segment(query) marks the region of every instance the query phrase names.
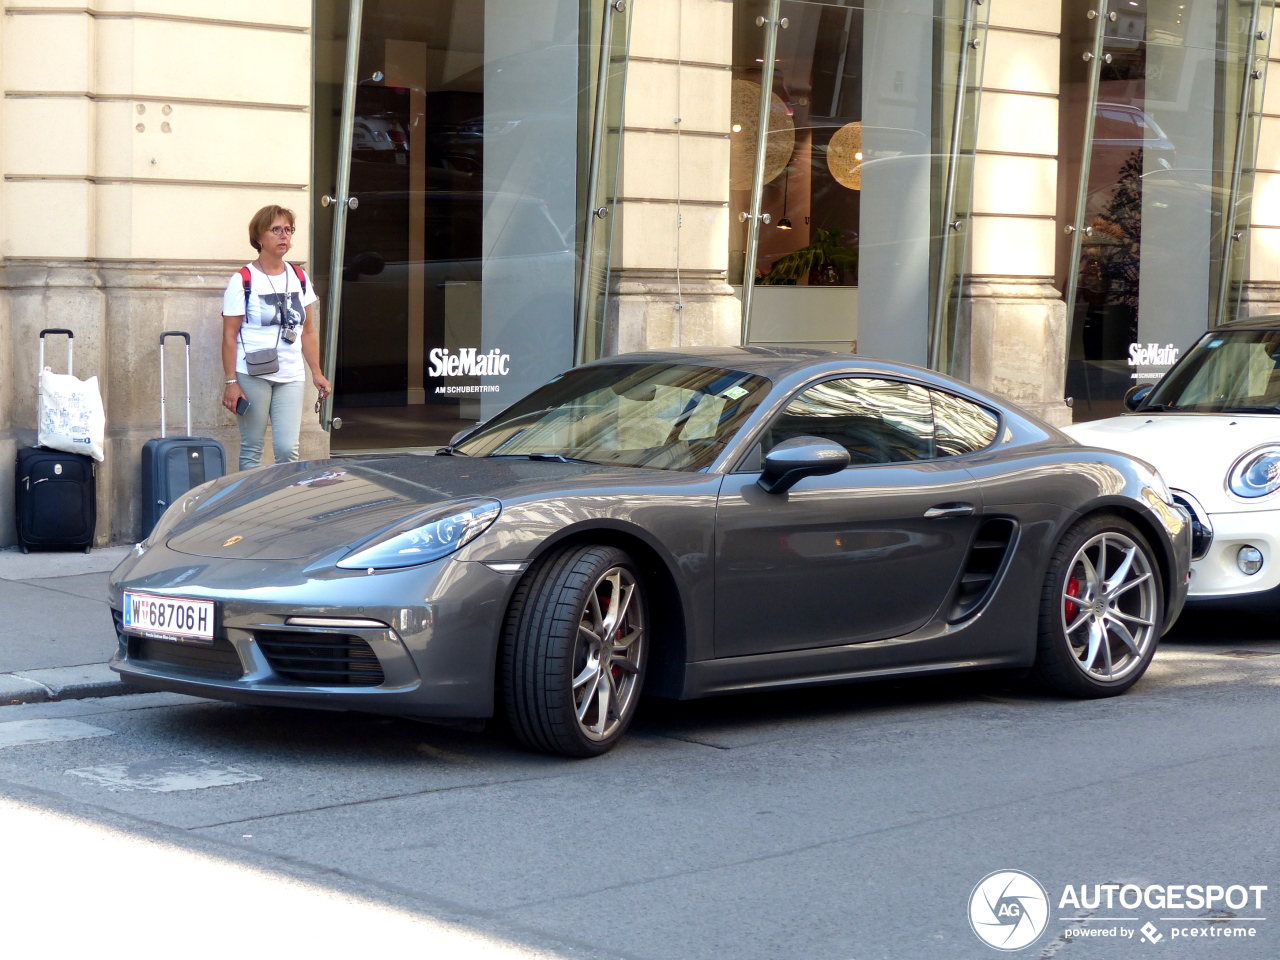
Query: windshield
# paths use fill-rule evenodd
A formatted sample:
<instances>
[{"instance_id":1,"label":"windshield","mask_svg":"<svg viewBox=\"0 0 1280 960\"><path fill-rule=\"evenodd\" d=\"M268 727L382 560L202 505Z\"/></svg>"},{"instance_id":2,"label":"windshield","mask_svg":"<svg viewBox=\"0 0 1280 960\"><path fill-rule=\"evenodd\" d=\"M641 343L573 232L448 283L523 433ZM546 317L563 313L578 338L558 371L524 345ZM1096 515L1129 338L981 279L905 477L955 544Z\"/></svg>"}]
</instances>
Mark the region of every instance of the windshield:
<instances>
[{"instance_id":1,"label":"windshield","mask_svg":"<svg viewBox=\"0 0 1280 960\"><path fill-rule=\"evenodd\" d=\"M693 472L709 465L768 391L769 382L761 377L725 369L687 365L620 363L577 368L551 381L511 407L455 446L455 452L471 456L558 456L575 460Z\"/></svg>"},{"instance_id":2,"label":"windshield","mask_svg":"<svg viewBox=\"0 0 1280 960\"><path fill-rule=\"evenodd\" d=\"M1280 413L1280 330L1215 331L1201 340L1182 361L1156 386L1141 410L1237 413Z\"/></svg>"}]
</instances>

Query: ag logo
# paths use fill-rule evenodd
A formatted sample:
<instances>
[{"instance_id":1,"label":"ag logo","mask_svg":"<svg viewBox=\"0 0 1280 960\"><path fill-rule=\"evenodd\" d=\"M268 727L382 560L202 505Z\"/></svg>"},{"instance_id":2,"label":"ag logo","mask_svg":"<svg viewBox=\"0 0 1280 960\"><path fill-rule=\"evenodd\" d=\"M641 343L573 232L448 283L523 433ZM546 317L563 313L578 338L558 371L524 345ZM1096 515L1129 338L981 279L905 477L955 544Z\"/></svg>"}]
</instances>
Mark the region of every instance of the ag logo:
<instances>
[{"instance_id":1,"label":"ag logo","mask_svg":"<svg viewBox=\"0 0 1280 960\"><path fill-rule=\"evenodd\" d=\"M1036 941L1044 931L1048 918L1048 895L1042 886L1031 875L1015 870L1004 870L991 873L980 881L974 889L969 900L969 918L972 929L983 942L996 949L1007 951L1021 950Z\"/></svg>"}]
</instances>

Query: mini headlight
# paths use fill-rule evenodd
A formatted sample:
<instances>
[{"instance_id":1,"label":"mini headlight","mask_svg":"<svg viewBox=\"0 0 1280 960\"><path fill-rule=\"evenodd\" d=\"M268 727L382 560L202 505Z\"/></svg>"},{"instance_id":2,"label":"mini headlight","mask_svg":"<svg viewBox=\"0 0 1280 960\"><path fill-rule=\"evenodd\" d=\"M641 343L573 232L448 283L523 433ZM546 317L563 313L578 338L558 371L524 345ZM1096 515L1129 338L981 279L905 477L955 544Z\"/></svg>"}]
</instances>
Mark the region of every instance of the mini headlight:
<instances>
[{"instance_id":1,"label":"mini headlight","mask_svg":"<svg viewBox=\"0 0 1280 960\"><path fill-rule=\"evenodd\" d=\"M487 529L500 514L500 503L492 500L474 500L447 504L415 517L377 536L337 563L338 567L346 569L384 569L404 567L430 562L452 553Z\"/></svg>"},{"instance_id":2,"label":"mini headlight","mask_svg":"<svg viewBox=\"0 0 1280 960\"><path fill-rule=\"evenodd\" d=\"M1253 450L1241 457L1232 467L1227 478L1227 484L1230 491L1238 497L1252 499L1267 496L1280 490L1280 445L1267 445Z\"/></svg>"}]
</instances>

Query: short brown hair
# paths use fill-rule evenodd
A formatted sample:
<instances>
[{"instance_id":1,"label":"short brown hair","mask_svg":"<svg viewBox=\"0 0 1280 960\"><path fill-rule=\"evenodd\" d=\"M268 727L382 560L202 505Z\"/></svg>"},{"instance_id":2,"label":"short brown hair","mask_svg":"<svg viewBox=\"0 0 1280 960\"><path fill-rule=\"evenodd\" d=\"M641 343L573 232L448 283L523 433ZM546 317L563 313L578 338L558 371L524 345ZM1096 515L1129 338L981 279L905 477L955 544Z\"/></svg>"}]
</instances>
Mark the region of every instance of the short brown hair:
<instances>
[{"instance_id":1,"label":"short brown hair","mask_svg":"<svg viewBox=\"0 0 1280 960\"><path fill-rule=\"evenodd\" d=\"M261 250L261 245L258 238L270 229L275 220L283 215L288 221L290 226L295 226L295 216L293 211L275 204L262 207L252 218L249 223L249 237L251 246L256 250Z\"/></svg>"}]
</instances>

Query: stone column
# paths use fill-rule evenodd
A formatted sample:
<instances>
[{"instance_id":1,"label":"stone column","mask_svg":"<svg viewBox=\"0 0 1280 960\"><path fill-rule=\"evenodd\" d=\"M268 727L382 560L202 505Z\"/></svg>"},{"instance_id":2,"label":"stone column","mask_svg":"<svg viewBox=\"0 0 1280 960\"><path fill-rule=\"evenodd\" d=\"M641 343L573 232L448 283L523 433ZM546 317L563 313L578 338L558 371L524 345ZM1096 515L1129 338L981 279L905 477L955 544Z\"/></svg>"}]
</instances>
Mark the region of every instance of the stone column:
<instances>
[{"instance_id":1,"label":"stone column","mask_svg":"<svg viewBox=\"0 0 1280 960\"><path fill-rule=\"evenodd\" d=\"M1052 424L1070 423L1070 411L1063 400L1067 322L1061 292L1054 287L1057 183L1060 0L991 0L976 156L968 273L956 330L956 375L1013 401Z\"/></svg>"},{"instance_id":2,"label":"stone column","mask_svg":"<svg viewBox=\"0 0 1280 960\"><path fill-rule=\"evenodd\" d=\"M733 11L731 0L645 0L634 5L623 139L622 169L612 255L612 273L605 345L607 353L659 348L738 344L742 310L728 283L729 150Z\"/></svg>"},{"instance_id":3,"label":"stone column","mask_svg":"<svg viewBox=\"0 0 1280 960\"><path fill-rule=\"evenodd\" d=\"M193 432L224 441L233 470L238 448L234 416L221 408L221 293L233 271L256 254L248 244L247 221L263 204L280 203L297 211L299 232L291 259L308 261L311 68L311 3L286 0L266 8L238 0L193 9L190 0L151 0L142 11L129 2L112 4L109 14L76 7L7 4L3 24L3 187L0 196L0 456L11 462L14 445L35 442L36 335L41 327L68 327L76 331L75 374L99 377L107 412L106 460L99 468L99 545L136 539L140 528L140 447L158 434L158 334L171 328L192 334ZM168 358L171 433L182 429L181 347L173 342ZM10 472L0 472L0 545L14 542ZM303 416L303 456L325 455L329 443L312 417ZM62 370L61 337L45 362ZM264 84L264 63L276 82Z\"/></svg>"}]
</instances>

